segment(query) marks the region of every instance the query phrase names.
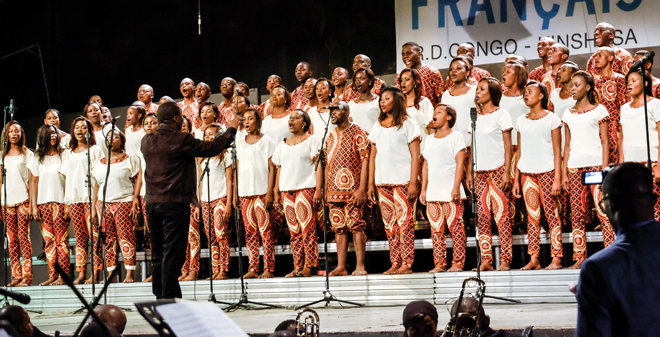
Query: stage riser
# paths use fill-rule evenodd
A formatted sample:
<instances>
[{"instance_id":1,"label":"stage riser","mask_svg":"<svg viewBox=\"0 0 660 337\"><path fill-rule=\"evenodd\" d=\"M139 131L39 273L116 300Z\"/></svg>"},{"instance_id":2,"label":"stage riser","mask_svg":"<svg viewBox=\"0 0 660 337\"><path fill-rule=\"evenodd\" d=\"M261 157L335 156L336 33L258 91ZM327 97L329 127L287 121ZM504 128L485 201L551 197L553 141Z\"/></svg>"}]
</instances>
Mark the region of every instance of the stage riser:
<instances>
[{"instance_id":1,"label":"stage riser","mask_svg":"<svg viewBox=\"0 0 660 337\"><path fill-rule=\"evenodd\" d=\"M368 306L404 305L413 300L422 299L433 301L437 305L443 305L447 300L457 297L460 292L463 280L468 277L476 277L475 271L461 273L442 273L434 274L420 273L408 275L379 275L334 277L330 279L330 288L333 294L340 299L362 303ZM569 286L578 280L579 270L566 270L552 271L540 270L534 271L485 272L480 275L486 283L486 291L487 295L517 299L524 303L575 303L575 298L568 290ZM248 298L255 301L291 307L321 299L325 288L324 277L284 278L247 280ZM45 312L58 312L74 311L82 306L70 289L65 286L26 287L12 289L31 295L32 302L25 308ZM132 284L111 284L107 296L107 302L127 308L133 308L133 303L153 300L150 283L134 283ZM241 288L239 280L214 281L213 286L217 300L232 303L239 299ZM194 281L192 282L181 282L183 298L193 300L206 300L210 293L208 281ZM91 284L77 287L88 301L92 298ZM486 303L501 303L487 298ZM102 286L96 285L97 294Z\"/></svg>"}]
</instances>

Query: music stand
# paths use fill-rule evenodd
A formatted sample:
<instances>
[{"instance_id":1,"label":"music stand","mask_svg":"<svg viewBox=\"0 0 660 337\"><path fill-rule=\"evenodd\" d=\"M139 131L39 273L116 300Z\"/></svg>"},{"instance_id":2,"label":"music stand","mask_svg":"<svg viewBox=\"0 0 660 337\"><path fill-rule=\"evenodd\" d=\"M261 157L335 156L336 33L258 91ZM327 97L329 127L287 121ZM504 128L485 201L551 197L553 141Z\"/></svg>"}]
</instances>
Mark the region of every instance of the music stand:
<instances>
[{"instance_id":1,"label":"music stand","mask_svg":"<svg viewBox=\"0 0 660 337\"><path fill-rule=\"evenodd\" d=\"M158 333L162 337L173 337L177 336L174 334L169 326L163 319L156 309L157 306L174 303L177 301L174 299L161 299L156 301L150 302L134 303L140 314Z\"/></svg>"}]
</instances>

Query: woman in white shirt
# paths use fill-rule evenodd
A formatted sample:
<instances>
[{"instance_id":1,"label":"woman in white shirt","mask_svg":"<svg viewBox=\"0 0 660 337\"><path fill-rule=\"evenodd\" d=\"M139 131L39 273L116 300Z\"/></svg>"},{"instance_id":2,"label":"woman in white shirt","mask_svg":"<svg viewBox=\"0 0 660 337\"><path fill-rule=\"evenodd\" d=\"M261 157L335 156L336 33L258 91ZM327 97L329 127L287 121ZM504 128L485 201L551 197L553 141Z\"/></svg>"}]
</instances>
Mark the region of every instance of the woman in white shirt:
<instances>
[{"instance_id":1,"label":"woman in white shirt","mask_svg":"<svg viewBox=\"0 0 660 337\"><path fill-rule=\"evenodd\" d=\"M503 92L499 107L509 112L512 121L517 121L518 117L526 115L529 111L529 107L525 103L523 99L523 92L528 80L528 75L527 70L522 64L516 63L509 63L505 65L503 72L503 87L508 88ZM514 127L511 134L514 157L516 153L517 143L517 132Z\"/></svg>"},{"instance_id":2,"label":"woman in white shirt","mask_svg":"<svg viewBox=\"0 0 660 337\"><path fill-rule=\"evenodd\" d=\"M64 207L64 177L59 174L59 170L62 164L62 155L63 149L60 144L60 132L55 126L48 124L38 128L37 147L34 155L27 165L34 178L32 182L31 205L34 219L41 220L41 229L48 266L49 279L39 285L64 285L64 280L58 274L54 267L56 263L60 264L64 271L68 273L70 262L68 242L69 234L69 224L65 216Z\"/></svg>"},{"instance_id":3,"label":"woman in white shirt","mask_svg":"<svg viewBox=\"0 0 660 337\"><path fill-rule=\"evenodd\" d=\"M270 102L272 109L272 114L265 117L261 124L261 133L268 136L275 141L275 144L279 144L283 140L291 136L288 126L288 122L289 118L292 99L290 94L283 85L277 85L271 92Z\"/></svg>"},{"instance_id":4,"label":"woman in white shirt","mask_svg":"<svg viewBox=\"0 0 660 337\"><path fill-rule=\"evenodd\" d=\"M63 131L60 124L61 120L61 115L59 111L55 109L48 109L44 115L44 124L48 124L56 126L60 135L61 141L60 143L63 149L69 149L71 139L71 135Z\"/></svg>"},{"instance_id":5,"label":"woman in white shirt","mask_svg":"<svg viewBox=\"0 0 660 337\"><path fill-rule=\"evenodd\" d=\"M421 137L418 125L406 114L405 101L402 91L395 87L387 87L380 94L379 104L381 111L369 134L368 138L372 145L370 156L369 170L368 195L372 202L379 204L390 249L390 258L392 266L384 274L405 274L412 273L412 264L414 260L414 247L413 208L418 196L418 178L420 171L420 145Z\"/></svg>"},{"instance_id":6,"label":"woman in white shirt","mask_svg":"<svg viewBox=\"0 0 660 337\"><path fill-rule=\"evenodd\" d=\"M626 77L628 93L632 100L621 107L621 111L620 122L622 130L619 139L619 162L638 162L647 163L649 152L653 167L653 171L655 179L654 190L657 199L654 209L654 215L656 220L660 220L660 186L658 183L660 180L660 169L657 164L659 153L660 115L660 101L652 96L652 80L649 74L645 73L646 86L643 85L641 73L635 72L631 72ZM648 114L648 124L649 142L650 148L647 149L646 132L646 125L644 109L644 91L646 91Z\"/></svg>"},{"instance_id":7,"label":"woman in white shirt","mask_svg":"<svg viewBox=\"0 0 660 337\"><path fill-rule=\"evenodd\" d=\"M452 128L453 131L456 131L463 135L466 148L466 160L470 157L470 153L471 140L469 132L471 124L470 113L470 109L475 107L474 99L475 95L475 87L469 84L467 80L470 77L471 71L470 63L462 56L458 56L450 62L449 79L453 82L453 86L444 92L441 99L442 103L452 106L457 112L456 122ZM467 160L465 165L467 168Z\"/></svg>"},{"instance_id":8,"label":"woman in white shirt","mask_svg":"<svg viewBox=\"0 0 660 337\"><path fill-rule=\"evenodd\" d=\"M70 219L76 240L75 254L76 262L76 269L79 273L79 277L73 283L80 284L85 282L88 246L90 235L90 206L92 189L87 187L88 167L94 167L104 155L96 143L91 123L87 118L80 116L73 120L71 149L64 152L62 165L59 172L65 178L64 207L65 216ZM85 137L89 131L89 142Z\"/></svg>"},{"instance_id":9,"label":"woman in white shirt","mask_svg":"<svg viewBox=\"0 0 660 337\"><path fill-rule=\"evenodd\" d=\"M86 105L83 111L82 115L88 119L89 119L93 126L93 130L89 132L93 132L97 141L97 145L102 151L105 157L107 154L107 150L105 137L108 132L111 128L113 124L104 124L103 119L103 106L99 103L91 102ZM116 127L114 127L116 131L120 130Z\"/></svg>"},{"instance_id":10,"label":"woman in white shirt","mask_svg":"<svg viewBox=\"0 0 660 337\"><path fill-rule=\"evenodd\" d=\"M510 114L499 106L502 91L500 82L496 78L488 77L480 80L476 90L475 101L478 111L476 124L475 143L471 145L476 154L476 168L474 182L471 181L472 157L470 158L467 176L468 187L474 186L478 204L478 220L479 242L481 249L482 263L480 267L482 271L493 270L491 218L493 215L498 228L501 249L499 270L509 270L512 259L512 228L509 201L509 194L511 187L510 165L512 161L511 130L513 129Z\"/></svg>"},{"instance_id":11,"label":"woman in white shirt","mask_svg":"<svg viewBox=\"0 0 660 337\"><path fill-rule=\"evenodd\" d=\"M215 124L216 120L218 119L219 113L217 105L215 103L208 101L204 101L199 107L198 115L203 123L202 127L194 131L193 134L196 139L203 140L204 138L204 130L211 125Z\"/></svg>"},{"instance_id":12,"label":"woman in white shirt","mask_svg":"<svg viewBox=\"0 0 660 337\"><path fill-rule=\"evenodd\" d=\"M404 68L398 76L399 80L398 85L405 97L408 116L414 120L418 124L422 138L420 145L420 151L423 152L425 140L429 134L434 132L427 127L433 116L433 106L428 98L421 96L422 90L422 81L417 70L408 68Z\"/></svg>"},{"instance_id":13,"label":"woman in white shirt","mask_svg":"<svg viewBox=\"0 0 660 337\"><path fill-rule=\"evenodd\" d=\"M256 109L248 108L244 114L244 122L247 134L243 137L236 139L238 167L238 194L243 221L245 225L245 235L249 261L249 269L243 278L273 278L275 269L274 248L275 239L270 210L273 202L273 188L275 181L275 169L271 159L275 150L276 145L272 138L261 132L262 122L260 113ZM259 276L259 245L261 239L264 253L264 272ZM271 95L271 103L280 104L279 97ZM272 92L277 94L280 90L276 87Z\"/></svg>"},{"instance_id":14,"label":"woman in white shirt","mask_svg":"<svg viewBox=\"0 0 660 337\"><path fill-rule=\"evenodd\" d=\"M140 201L140 212L143 218L143 223L145 227L146 231L145 240L149 240L149 226L147 221L146 210L146 203L144 198L146 194L146 185L143 180L140 187L139 199ZM147 114L143 121L143 128L145 132L145 135L155 133L158 128L158 124L157 115L154 113L147 113ZM146 163L143 155L140 149L137 155L140 159L140 170L143 177L146 169ZM184 122L182 126L182 133L184 126L188 126L190 125L189 121L186 125L186 121L188 121L187 117L182 115ZM152 276L148 276L143 282L152 282Z\"/></svg>"},{"instance_id":15,"label":"woman in white shirt","mask_svg":"<svg viewBox=\"0 0 660 337\"><path fill-rule=\"evenodd\" d=\"M531 257L530 262L521 270L534 270L542 268L539 261L540 245L540 235L541 205L550 229L552 263L546 269L562 269L561 259L563 255L561 222L559 216L559 198L561 191L561 121L557 115L548 111L548 92L546 86L533 80L526 85L524 93L524 100L531 112L518 118L516 124L518 142L513 189L513 195L517 198L524 198L527 211L528 245L528 253Z\"/></svg>"},{"instance_id":16,"label":"woman in white shirt","mask_svg":"<svg viewBox=\"0 0 660 337\"><path fill-rule=\"evenodd\" d=\"M336 129L336 125L330 122L331 116L331 111L327 109L322 109L322 107L331 106L334 98L335 90L334 84L329 80L323 77L317 80L315 90L318 101L318 105L309 109L308 113L312 124L309 129L309 133L315 136L319 140L321 140L326 132L326 126L327 130L326 138L335 127Z\"/></svg>"},{"instance_id":17,"label":"woman in white shirt","mask_svg":"<svg viewBox=\"0 0 660 337\"><path fill-rule=\"evenodd\" d=\"M146 109L142 106L130 106L127 111L126 124L127 126L125 131L126 133L126 152L130 154L136 155L139 151L141 146L141 141L145 134L143 126L143 122L146 115Z\"/></svg>"},{"instance_id":18,"label":"woman in white shirt","mask_svg":"<svg viewBox=\"0 0 660 337\"><path fill-rule=\"evenodd\" d=\"M562 184L564 189L569 191L572 211L573 259L577 262L569 269L579 269L587 257L585 225L588 209L587 200L589 193L593 198L602 227L604 243L607 248L614 240L616 236L610 223L599 204L603 197L600 185L583 185L582 176L584 172L598 171L609 164L609 146L608 133L609 113L605 107L597 103L594 80L590 74L584 71L578 71L573 76L571 82L571 92L577 103L563 114L562 120L566 128L562 178Z\"/></svg>"},{"instance_id":19,"label":"woman in white shirt","mask_svg":"<svg viewBox=\"0 0 660 337\"><path fill-rule=\"evenodd\" d=\"M199 185L202 214L202 220L212 252L213 280L219 280L227 279L229 270L229 221L232 211L232 206L231 202L233 194L233 173L231 156L226 150L212 158L200 158L198 165L202 180ZM211 141L213 136L224 129L220 124L213 123L205 128L204 135L206 141ZM208 167L208 172L203 171Z\"/></svg>"},{"instance_id":20,"label":"woman in white shirt","mask_svg":"<svg viewBox=\"0 0 660 337\"><path fill-rule=\"evenodd\" d=\"M286 139L277 146L272 158L273 164L278 168L274 188L274 203L283 207L291 237L291 247L293 254L294 270L285 277L309 277L313 274L311 268L318 267L318 244L316 232L317 220L315 209L321 199L321 180L317 178L315 170L315 160L318 154L321 144L319 139L307 133L311 125L311 120L308 114L301 110L296 110L290 114L289 128L293 136Z\"/></svg>"},{"instance_id":21,"label":"woman in white shirt","mask_svg":"<svg viewBox=\"0 0 660 337\"><path fill-rule=\"evenodd\" d=\"M420 201L427 206L427 216L431 224L433 248L434 267L429 273L445 272L447 263L446 258L445 229L448 227L451 234L453 246L453 258L451 268L447 271L452 272L463 271L466 247L466 237L463 219L463 201L467 198L461 184L464 174L465 152L465 146L463 136L458 132L451 129L456 120L457 114L454 108L443 103L436 105L435 113L429 124L435 130L435 134L428 136L423 153L425 160L422 172L422 189L420 195Z\"/></svg>"},{"instance_id":22,"label":"woman in white shirt","mask_svg":"<svg viewBox=\"0 0 660 337\"><path fill-rule=\"evenodd\" d=\"M3 153L6 172L6 195L0 180L0 197L2 201L2 212L7 211L3 218L6 219L6 234L8 238L8 246L11 266L12 282L7 286L30 286L33 280L32 267L32 248L30 238L30 221L32 217L30 205L31 183L34 177L27 167L27 163L31 160L33 153L25 145L25 132L16 120L8 122L3 133L4 141L3 148L10 150Z\"/></svg>"},{"instance_id":23,"label":"woman in white shirt","mask_svg":"<svg viewBox=\"0 0 660 337\"><path fill-rule=\"evenodd\" d=\"M140 162L139 157L125 153L125 137L123 133L115 131L112 136L110 131L106 136L108 140L107 145L112 150L110 164L105 157L92 169L92 176L96 181L94 190L96 198L96 215L100 214L103 201L104 189L106 189L104 213L99 216L99 223L104 227L100 230L105 231L106 259L106 266L109 273L116 268L117 253L117 242L123 256L126 272L125 283L130 283L134 281L133 273L136 267L136 240L133 221L139 215L139 189L142 182L142 175L140 169ZM95 240L94 275L87 282L98 282L98 272L102 269L101 240ZM109 176L106 181L107 165L111 165Z\"/></svg>"},{"instance_id":24,"label":"woman in white shirt","mask_svg":"<svg viewBox=\"0 0 660 337\"><path fill-rule=\"evenodd\" d=\"M360 95L359 97L348 102L349 108L351 113L350 116L354 124L356 124L366 131L370 130L377 121L380 113L378 102L378 96L372 93L372 90L376 82L376 78L372 70L367 68L359 68L354 72L353 79L353 83Z\"/></svg>"}]
</instances>

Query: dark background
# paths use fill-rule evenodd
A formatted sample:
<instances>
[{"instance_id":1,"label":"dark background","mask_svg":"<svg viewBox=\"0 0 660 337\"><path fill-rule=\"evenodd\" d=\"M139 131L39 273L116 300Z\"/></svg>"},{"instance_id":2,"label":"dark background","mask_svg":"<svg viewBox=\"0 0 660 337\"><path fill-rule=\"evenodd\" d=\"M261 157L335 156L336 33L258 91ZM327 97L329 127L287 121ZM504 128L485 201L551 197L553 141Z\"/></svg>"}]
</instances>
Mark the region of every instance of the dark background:
<instances>
[{"instance_id":1,"label":"dark background","mask_svg":"<svg viewBox=\"0 0 660 337\"><path fill-rule=\"evenodd\" d=\"M265 86L267 77L272 74L280 74L290 91L298 84L294 76L295 65L302 60L310 63L315 77L330 76L334 67L341 66L351 69L353 57L360 52L372 57L374 71L378 74L395 73L397 49L395 43L394 0L381 1L371 0L357 2L340 0L328 1L223 1L201 0L202 22L202 35L198 36L197 1L66 1L0 0L0 58L35 44L40 44L51 103L49 107L37 47L0 60L0 107L8 106L10 98L14 98L19 108L16 118L20 120L40 116L51 106L65 113L81 111L90 96L100 94L105 105L111 107L128 105L135 100L138 87L146 82L155 88L155 100L164 95L180 98L179 83L185 77L208 83L214 93L219 92L221 78L229 76L259 89L259 94L266 94Z\"/></svg>"}]
</instances>

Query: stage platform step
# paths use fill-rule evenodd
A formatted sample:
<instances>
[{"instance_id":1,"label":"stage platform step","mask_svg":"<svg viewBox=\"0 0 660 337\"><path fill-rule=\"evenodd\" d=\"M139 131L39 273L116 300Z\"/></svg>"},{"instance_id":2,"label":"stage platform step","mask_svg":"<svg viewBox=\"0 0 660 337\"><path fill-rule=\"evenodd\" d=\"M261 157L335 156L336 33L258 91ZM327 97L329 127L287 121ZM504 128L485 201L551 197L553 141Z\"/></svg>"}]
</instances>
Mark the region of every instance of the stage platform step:
<instances>
[{"instance_id":1,"label":"stage platform step","mask_svg":"<svg viewBox=\"0 0 660 337\"><path fill-rule=\"evenodd\" d=\"M459 273L417 273L406 275L375 275L334 277L330 278L330 291L339 298L372 306L404 305L413 300L422 299L433 301L437 305L445 304L447 300L458 296L463 280L468 277L476 277L476 272L461 272ZM568 290L569 286L577 281L580 271L564 269L555 271L532 271L482 272L481 276L486 282L486 294L520 300L524 303L575 303L575 298ZM310 278L289 278L255 279L247 280L248 298L254 301L289 307L293 307L324 298L325 277L312 277ZM66 286L23 287L11 289L29 294L32 300L27 309L44 312L72 312L82 306L73 292ZM133 303L154 300L151 290L151 283L135 283L131 284L111 284L107 294L107 302L126 308L133 308ZM213 286L217 300L232 303L238 300L241 292L240 279L214 281ZM206 300L210 293L208 280L181 282L183 298L194 300ZM77 287L89 302L92 297L92 285L82 285ZM96 285L96 292L100 291L103 285ZM486 302L497 303L489 298Z\"/></svg>"}]
</instances>

